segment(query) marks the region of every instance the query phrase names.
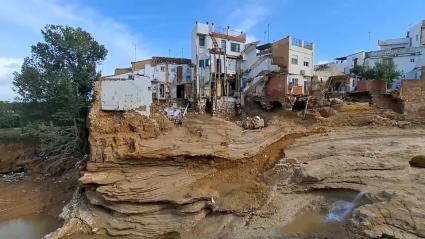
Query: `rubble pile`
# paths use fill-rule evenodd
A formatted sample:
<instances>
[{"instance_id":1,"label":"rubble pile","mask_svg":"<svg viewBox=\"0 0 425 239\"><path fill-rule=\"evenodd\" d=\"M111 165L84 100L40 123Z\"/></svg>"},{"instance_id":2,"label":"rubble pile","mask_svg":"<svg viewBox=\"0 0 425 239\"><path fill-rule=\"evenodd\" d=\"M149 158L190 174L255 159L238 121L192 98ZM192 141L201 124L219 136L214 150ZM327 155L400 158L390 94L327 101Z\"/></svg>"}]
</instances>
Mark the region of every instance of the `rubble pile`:
<instances>
[{"instance_id":1,"label":"rubble pile","mask_svg":"<svg viewBox=\"0 0 425 239\"><path fill-rule=\"evenodd\" d=\"M371 125L388 126L394 126L402 128L404 128L410 125L410 123L409 121L399 120L401 121L391 119L384 116L376 115L374 115L368 118L369 122Z\"/></svg>"},{"instance_id":2,"label":"rubble pile","mask_svg":"<svg viewBox=\"0 0 425 239\"><path fill-rule=\"evenodd\" d=\"M254 116L256 117L248 117L243 121L242 126L245 129L260 129L264 127L265 125L264 119L258 116Z\"/></svg>"}]
</instances>

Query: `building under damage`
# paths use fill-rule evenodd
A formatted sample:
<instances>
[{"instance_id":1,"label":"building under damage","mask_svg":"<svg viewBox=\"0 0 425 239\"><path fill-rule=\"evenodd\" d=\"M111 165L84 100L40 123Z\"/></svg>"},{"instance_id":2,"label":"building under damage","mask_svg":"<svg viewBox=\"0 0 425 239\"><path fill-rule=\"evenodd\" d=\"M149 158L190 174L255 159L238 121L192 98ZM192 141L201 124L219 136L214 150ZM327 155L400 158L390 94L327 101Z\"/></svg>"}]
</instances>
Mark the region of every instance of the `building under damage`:
<instances>
[{"instance_id":1,"label":"building under damage","mask_svg":"<svg viewBox=\"0 0 425 239\"><path fill-rule=\"evenodd\" d=\"M236 108L244 104L246 97L263 102L278 102L283 103L288 95L300 95L309 94L313 76L314 44L290 36L275 42L261 45L257 42L246 43L246 33L234 30L229 27L219 27L211 23L202 23L196 22L192 32L192 59L164 57L154 57L144 60L132 62L130 68L117 68L114 75L102 77L101 84L102 109L115 111L132 109L140 111L144 115L150 115L151 104L171 106L176 107L188 105L199 111L205 111L213 114L231 112Z\"/></svg>"},{"instance_id":2,"label":"building under damage","mask_svg":"<svg viewBox=\"0 0 425 239\"><path fill-rule=\"evenodd\" d=\"M290 36L275 42L257 46L257 43L251 43L244 53L244 61L245 65L243 79L243 93L245 96L266 104L272 102L277 102L284 104L288 96L297 96L310 94L311 90L311 84L313 77L314 44Z\"/></svg>"},{"instance_id":3,"label":"building under damage","mask_svg":"<svg viewBox=\"0 0 425 239\"><path fill-rule=\"evenodd\" d=\"M133 109L141 112L142 115L149 116L151 103L162 104L160 103L168 104L178 102L193 101L192 83L194 72L194 67L190 59L165 57L153 57L150 59L132 62L130 68L119 68L115 70L115 74L111 76L105 76L101 78L101 95L102 109L106 110L121 111Z\"/></svg>"}]
</instances>

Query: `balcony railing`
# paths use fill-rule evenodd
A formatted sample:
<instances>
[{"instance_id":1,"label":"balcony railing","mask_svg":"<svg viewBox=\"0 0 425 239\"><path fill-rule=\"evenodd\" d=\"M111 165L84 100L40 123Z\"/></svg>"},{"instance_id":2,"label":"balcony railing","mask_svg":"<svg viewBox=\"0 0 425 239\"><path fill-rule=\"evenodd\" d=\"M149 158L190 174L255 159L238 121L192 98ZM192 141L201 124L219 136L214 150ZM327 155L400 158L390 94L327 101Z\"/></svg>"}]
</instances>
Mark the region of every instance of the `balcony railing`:
<instances>
[{"instance_id":1,"label":"balcony railing","mask_svg":"<svg viewBox=\"0 0 425 239\"><path fill-rule=\"evenodd\" d=\"M295 46L302 47L302 40L301 39L293 38L292 37L291 45Z\"/></svg>"},{"instance_id":2,"label":"balcony railing","mask_svg":"<svg viewBox=\"0 0 425 239\"><path fill-rule=\"evenodd\" d=\"M236 37L239 37L243 35L243 32L241 32L228 28L216 26L212 26L210 29L210 32L225 35Z\"/></svg>"},{"instance_id":3,"label":"balcony railing","mask_svg":"<svg viewBox=\"0 0 425 239\"><path fill-rule=\"evenodd\" d=\"M302 46L306 49L312 50L313 48L313 43L305 41L304 42L304 46Z\"/></svg>"},{"instance_id":4,"label":"balcony railing","mask_svg":"<svg viewBox=\"0 0 425 239\"><path fill-rule=\"evenodd\" d=\"M407 48L389 49L376 51L366 52L366 57L369 58L391 57L392 57L408 55L414 55L421 54L422 49L421 47L417 47L415 48Z\"/></svg>"}]
</instances>

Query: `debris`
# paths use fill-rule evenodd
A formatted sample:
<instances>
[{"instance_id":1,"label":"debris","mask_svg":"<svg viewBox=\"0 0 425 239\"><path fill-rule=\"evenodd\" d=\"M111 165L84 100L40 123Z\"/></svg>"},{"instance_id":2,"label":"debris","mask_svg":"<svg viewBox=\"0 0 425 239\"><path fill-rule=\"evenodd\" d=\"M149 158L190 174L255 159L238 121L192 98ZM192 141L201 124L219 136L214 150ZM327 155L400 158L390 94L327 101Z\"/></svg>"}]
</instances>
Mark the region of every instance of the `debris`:
<instances>
[{"instance_id":1,"label":"debris","mask_svg":"<svg viewBox=\"0 0 425 239\"><path fill-rule=\"evenodd\" d=\"M331 116L337 115L335 114L337 113L333 108L329 107L323 107L317 110L319 111L319 112L322 117L327 118Z\"/></svg>"},{"instance_id":2,"label":"debris","mask_svg":"<svg viewBox=\"0 0 425 239\"><path fill-rule=\"evenodd\" d=\"M183 108L181 107L177 107L176 103L175 105L174 103L172 107L168 107L164 109L166 117L170 120L174 121L177 123L181 122L181 121L187 112L189 105L188 103L187 106Z\"/></svg>"},{"instance_id":3,"label":"debris","mask_svg":"<svg viewBox=\"0 0 425 239\"><path fill-rule=\"evenodd\" d=\"M22 181L25 175L25 172L23 171L19 172L12 172L7 174L3 174L0 178L1 181L10 182L15 182Z\"/></svg>"},{"instance_id":4,"label":"debris","mask_svg":"<svg viewBox=\"0 0 425 239\"><path fill-rule=\"evenodd\" d=\"M247 117L243 123L243 125L242 123L243 128L248 129L259 129L264 127L264 119L258 116L254 116L256 117Z\"/></svg>"},{"instance_id":5,"label":"debris","mask_svg":"<svg viewBox=\"0 0 425 239\"><path fill-rule=\"evenodd\" d=\"M329 98L329 100L332 106L333 105L342 104L345 102L341 99L337 98Z\"/></svg>"}]
</instances>

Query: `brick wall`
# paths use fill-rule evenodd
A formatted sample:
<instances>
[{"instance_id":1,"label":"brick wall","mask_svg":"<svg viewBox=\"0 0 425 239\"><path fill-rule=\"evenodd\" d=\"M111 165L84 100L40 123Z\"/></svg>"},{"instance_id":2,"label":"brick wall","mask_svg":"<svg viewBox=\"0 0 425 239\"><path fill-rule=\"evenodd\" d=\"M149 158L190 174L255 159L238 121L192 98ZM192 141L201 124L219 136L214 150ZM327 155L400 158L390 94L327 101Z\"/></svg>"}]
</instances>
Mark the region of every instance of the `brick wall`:
<instances>
[{"instance_id":1,"label":"brick wall","mask_svg":"<svg viewBox=\"0 0 425 239\"><path fill-rule=\"evenodd\" d=\"M385 92L386 88L386 81L365 80L364 80L361 80L357 82L357 90L355 91L359 92L374 91Z\"/></svg>"},{"instance_id":2,"label":"brick wall","mask_svg":"<svg viewBox=\"0 0 425 239\"><path fill-rule=\"evenodd\" d=\"M276 75L272 77L267 83L265 93L266 91L266 97L273 99L277 99L281 98L285 95L285 83L284 79L287 77L283 75Z\"/></svg>"},{"instance_id":3,"label":"brick wall","mask_svg":"<svg viewBox=\"0 0 425 239\"><path fill-rule=\"evenodd\" d=\"M408 115L416 117L425 117L425 67L423 67L422 72L422 76L421 80L406 80L402 81L400 93L401 98L404 100L404 112Z\"/></svg>"}]
</instances>

